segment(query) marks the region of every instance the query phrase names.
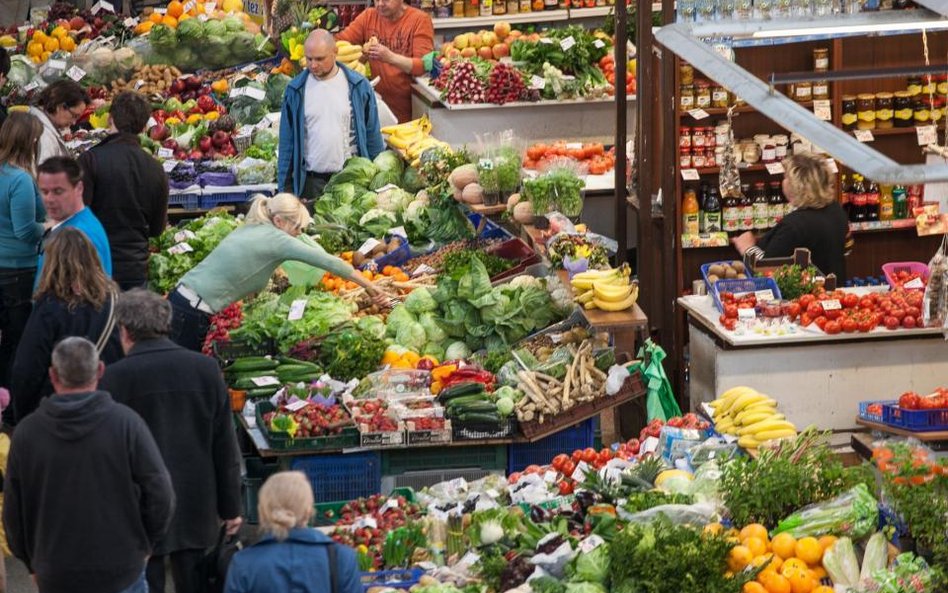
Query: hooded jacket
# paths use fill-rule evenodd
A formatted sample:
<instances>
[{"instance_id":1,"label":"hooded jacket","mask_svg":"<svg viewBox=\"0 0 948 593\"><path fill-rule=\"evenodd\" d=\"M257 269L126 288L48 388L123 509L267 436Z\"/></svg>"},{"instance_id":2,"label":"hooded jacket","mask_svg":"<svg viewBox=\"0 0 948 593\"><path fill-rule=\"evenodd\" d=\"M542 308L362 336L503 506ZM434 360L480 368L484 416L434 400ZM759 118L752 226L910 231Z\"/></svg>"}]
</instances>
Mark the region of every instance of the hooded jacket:
<instances>
[{"instance_id":1,"label":"hooded jacket","mask_svg":"<svg viewBox=\"0 0 948 593\"><path fill-rule=\"evenodd\" d=\"M147 556L166 529L173 512L174 498L170 478L157 447L144 421L129 408L119 405L104 391L52 396L43 400L37 411L17 426L10 451L4 489L3 520L11 550L35 574L42 593L105 593L126 589L142 574Z\"/></svg>"}]
</instances>

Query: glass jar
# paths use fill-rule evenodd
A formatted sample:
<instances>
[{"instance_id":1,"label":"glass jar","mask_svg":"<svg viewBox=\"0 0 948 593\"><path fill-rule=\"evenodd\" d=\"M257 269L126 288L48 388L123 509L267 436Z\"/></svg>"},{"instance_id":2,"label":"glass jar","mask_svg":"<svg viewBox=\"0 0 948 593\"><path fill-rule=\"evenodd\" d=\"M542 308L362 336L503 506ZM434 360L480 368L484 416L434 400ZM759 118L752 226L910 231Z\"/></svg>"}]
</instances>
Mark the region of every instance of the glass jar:
<instances>
[{"instance_id":1,"label":"glass jar","mask_svg":"<svg viewBox=\"0 0 948 593\"><path fill-rule=\"evenodd\" d=\"M520 7L518 0L507 0L507 14L515 14L519 13Z\"/></svg>"},{"instance_id":2,"label":"glass jar","mask_svg":"<svg viewBox=\"0 0 948 593\"><path fill-rule=\"evenodd\" d=\"M693 109L695 104L695 90L693 84L682 84L680 87L680 92L679 96L681 110L686 111Z\"/></svg>"},{"instance_id":3,"label":"glass jar","mask_svg":"<svg viewBox=\"0 0 948 593\"><path fill-rule=\"evenodd\" d=\"M761 158L761 150L759 145L753 141L746 141L743 143L742 154L742 160L750 165L756 164Z\"/></svg>"},{"instance_id":4,"label":"glass jar","mask_svg":"<svg viewBox=\"0 0 948 593\"><path fill-rule=\"evenodd\" d=\"M480 16L480 6L478 0L465 0L465 4L464 13L465 18L474 18Z\"/></svg>"},{"instance_id":5,"label":"glass jar","mask_svg":"<svg viewBox=\"0 0 948 593\"><path fill-rule=\"evenodd\" d=\"M716 139L715 134L713 128L709 127L705 127L704 132L705 144L706 148L713 149L716 145Z\"/></svg>"},{"instance_id":6,"label":"glass jar","mask_svg":"<svg viewBox=\"0 0 948 593\"><path fill-rule=\"evenodd\" d=\"M888 129L894 127L894 94L887 92L880 92L875 95L876 111L875 117L876 121L876 128L881 129Z\"/></svg>"},{"instance_id":7,"label":"glass jar","mask_svg":"<svg viewBox=\"0 0 948 593\"><path fill-rule=\"evenodd\" d=\"M493 13L493 0L478 0L480 5L480 16L491 16Z\"/></svg>"},{"instance_id":8,"label":"glass jar","mask_svg":"<svg viewBox=\"0 0 948 593\"><path fill-rule=\"evenodd\" d=\"M911 95L907 90L894 93L894 127L901 128L912 127L914 123L914 101Z\"/></svg>"},{"instance_id":9,"label":"glass jar","mask_svg":"<svg viewBox=\"0 0 948 593\"><path fill-rule=\"evenodd\" d=\"M494 0L492 9L493 11L493 15L507 15L507 4L506 0Z\"/></svg>"},{"instance_id":10,"label":"glass jar","mask_svg":"<svg viewBox=\"0 0 948 593\"><path fill-rule=\"evenodd\" d=\"M692 85L694 82L694 69L690 64L686 63L682 63L680 67L680 85Z\"/></svg>"},{"instance_id":11,"label":"glass jar","mask_svg":"<svg viewBox=\"0 0 948 593\"><path fill-rule=\"evenodd\" d=\"M776 147L772 138L768 138L761 146L761 162L766 164L776 162Z\"/></svg>"},{"instance_id":12,"label":"glass jar","mask_svg":"<svg viewBox=\"0 0 948 593\"><path fill-rule=\"evenodd\" d=\"M712 91L712 96L711 101L712 107L719 108L727 108L729 104L729 92L722 86L715 86Z\"/></svg>"},{"instance_id":13,"label":"glass jar","mask_svg":"<svg viewBox=\"0 0 948 593\"><path fill-rule=\"evenodd\" d=\"M830 95L829 90L829 83L825 80L818 80L813 83L812 88L812 96L813 100L824 100L829 99Z\"/></svg>"},{"instance_id":14,"label":"glass jar","mask_svg":"<svg viewBox=\"0 0 948 593\"><path fill-rule=\"evenodd\" d=\"M875 107L875 95L868 93L863 93L856 96L857 122L857 129L862 130L870 130L875 129L876 108Z\"/></svg>"},{"instance_id":15,"label":"glass jar","mask_svg":"<svg viewBox=\"0 0 948 593\"><path fill-rule=\"evenodd\" d=\"M520 4L519 11L521 13L529 13L535 10L534 5L534 0L520 0ZM542 10L542 2L540 2L540 10Z\"/></svg>"},{"instance_id":16,"label":"glass jar","mask_svg":"<svg viewBox=\"0 0 948 593\"><path fill-rule=\"evenodd\" d=\"M807 102L813 99L812 90L812 82L799 82L791 85L793 101L802 102Z\"/></svg>"},{"instance_id":17,"label":"glass jar","mask_svg":"<svg viewBox=\"0 0 948 593\"><path fill-rule=\"evenodd\" d=\"M829 48L817 48L813 50L814 67L814 71L819 72L824 72L829 70Z\"/></svg>"},{"instance_id":18,"label":"glass jar","mask_svg":"<svg viewBox=\"0 0 948 593\"><path fill-rule=\"evenodd\" d=\"M938 75L935 75L936 93L943 96L948 94L948 75L942 74Z\"/></svg>"},{"instance_id":19,"label":"glass jar","mask_svg":"<svg viewBox=\"0 0 948 593\"><path fill-rule=\"evenodd\" d=\"M690 127L681 127L680 131L679 140L679 148L690 148L692 145L692 132Z\"/></svg>"},{"instance_id":20,"label":"glass jar","mask_svg":"<svg viewBox=\"0 0 948 593\"><path fill-rule=\"evenodd\" d=\"M775 146L775 155L777 161L781 161L787 157L788 153L788 147L789 141L788 136L780 134L782 135L775 135L773 139Z\"/></svg>"},{"instance_id":21,"label":"glass jar","mask_svg":"<svg viewBox=\"0 0 948 593\"><path fill-rule=\"evenodd\" d=\"M906 89L909 94L913 96L920 94L922 91L921 79L917 77L912 77L907 79L907 87Z\"/></svg>"},{"instance_id":22,"label":"glass jar","mask_svg":"<svg viewBox=\"0 0 948 593\"><path fill-rule=\"evenodd\" d=\"M692 164L692 148L680 148L679 154L680 156L680 168L683 169L691 168Z\"/></svg>"},{"instance_id":23,"label":"glass jar","mask_svg":"<svg viewBox=\"0 0 948 593\"><path fill-rule=\"evenodd\" d=\"M692 152L692 166L695 168L702 168L706 167L706 160L705 156L706 152L703 148L699 149L695 148Z\"/></svg>"},{"instance_id":24,"label":"glass jar","mask_svg":"<svg viewBox=\"0 0 948 593\"><path fill-rule=\"evenodd\" d=\"M705 167L716 167L721 163L716 160L716 155L713 147L706 147L704 152L705 156Z\"/></svg>"},{"instance_id":25,"label":"glass jar","mask_svg":"<svg viewBox=\"0 0 948 593\"><path fill-rule=\"evenodd\" d=\"M841 112L841 118L842 128L845 130L851 130L855 129L858 117L857 114L856 101L856 97L851 95L845 95L842 97Z\"/></svg>"},{"instance_id":26,"label":"glass jar","mask_svg":"<svg viewBox=\"0 0 948 593\"><path fill-rule=\"evenodd\" d=\"M927 95L934 94L936 87L936 85L932 76L930 75L923 75L921 82L921 93Z\"/></svg>"},{"instance_id":27,"label":"glass jar","mask_svg":"<svg viewBox=\"0 0 948 593\"><path fill-rule=\"evenodd\" d=\"M914 107L913 117L914 125L927 125L931 118L930 106L926 100L916 96Z\"/></svg>"},{"instance_id":28,"label":"glass jar","mask_svg":"<svg viewBox=\"0 0 948 593\"><path fill-rule=\"evenodd\" d=\"M692 134L692 142L691 144L693 148L699 148L703 149L706 145L706 138L703 127L695 127Z\"/></svg>"},{"instance_id":29,"label":"glass jar","mask_svg":"<svg viewBox=\"0 0 948 593\"><path fill-rule=\"evenodd\" d=\"M465 0L453 0L452 7L452 17L457 18L463 18L465 15Z\"/></svg>"},{"instance_id":30,"label":"glass jar","mask_svg":"<svg viewBox=\"0 0 948 593\"><path fill-rule=\"evenodd\" d=\"M721 145L714 147L714 158L717 166L723 165L725 158L725 152L726 148Z\"/></svg>"},{"instance_id":31,"label":"glass jar","mask_svg":"<svg viewBox=\"0 0 948 593\"><path fill-rule=\"evenodd\" d=\"M931 122L937 124L945 114L945 99L937 96L932 100L928 100L931 107Z\"/></svg>"},{"instance_id":32,"label":"glass jar","mask_svg":"<svg viewBox=\"0 0 948 593\"><path fill-rule=\"evenodd\" d=\"M729 138L729 128L726 123L717 125L714 129L714 133L715 143L718 146L724 146L727 142Z\"/></svg>"},{"instance_id":33,"label":"glass jar","mask_svg":"<svg viewBox=\"0 0 948 593\"><path fill-rule=\"evenodd\" d=\"M702 109L711 108L711 91L710 82L701 80L695 83L695 107Z\"/></svg>"}]
</instances>

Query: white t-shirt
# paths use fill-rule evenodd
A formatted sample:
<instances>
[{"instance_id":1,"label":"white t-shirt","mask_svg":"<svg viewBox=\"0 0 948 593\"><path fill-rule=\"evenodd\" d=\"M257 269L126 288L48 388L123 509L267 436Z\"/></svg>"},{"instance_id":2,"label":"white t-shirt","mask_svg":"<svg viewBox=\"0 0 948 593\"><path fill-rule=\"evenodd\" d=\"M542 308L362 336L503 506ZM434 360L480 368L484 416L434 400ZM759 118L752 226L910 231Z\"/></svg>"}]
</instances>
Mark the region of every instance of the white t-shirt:
<instances>
[{"instance_id":1,"label":"white t-shirt","mask_svg":"<svg viewBox=\"0 0 948 593\"><path fill-rule=\"evenodd\" d=\"M345 161L353 152L353 140L351 128L351 109L349 97L349 85L345 74L339 69L336 75L327 80L320 80L311 75L307 77L304 95L305 139L305 162L308 171L320 173L335 173L342 169Z\"/></svg>"}]
</instances>

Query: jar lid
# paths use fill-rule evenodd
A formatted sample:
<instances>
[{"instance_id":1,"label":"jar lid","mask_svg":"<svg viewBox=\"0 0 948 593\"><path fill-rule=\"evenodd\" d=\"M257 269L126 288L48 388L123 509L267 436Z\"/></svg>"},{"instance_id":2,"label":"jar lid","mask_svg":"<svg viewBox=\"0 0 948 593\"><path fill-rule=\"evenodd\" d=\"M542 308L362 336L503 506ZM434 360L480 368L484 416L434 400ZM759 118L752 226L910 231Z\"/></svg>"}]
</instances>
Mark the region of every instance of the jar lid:
<instances>
[{"instance_id":1,"label":"jar lid","mask_svg":"<svg viewBox=\"0 0 948 593\"><path fill-rule=\"evenodd\" d=\"M893 93L887 92L880 92L875 95L876 99L886 100L894 98L893 97Z\"/></svg>"},{"instance_id":2,"label":"jar lid","mask_svg":"<svg viewBox=\"0 0 948 593\"><path fill-rule=\"evenodd\" d=\"M856 97L852 95L843 95L842 97L842 101L855 101L856 99Z\"/></svg>"},{"instance_id":3,"label":"jar lid","mask_svg":"<svg viewBox=\"0 0 948 593\"><path fill-rule=\"evenodd\" d=\"M773 136L773 140L779 144L780 143L785 143L789 140L788 139L787 135L781 134Z\"/></svg>"},{"instance_id":4,"label":"jar lid","mask_svg":"<svg viewBox=\"0 0 948 593\"><path fill-rule=\"evenodd\" d=\"M895 97L900 98L911 98L912 94L907 91L898 91L894 93Z\"/></svg>"},{"instance_id":5,"label":"jar lid","mask_svg":"<svg viewBox=\"0 0 948 593\"><path fill-rule=\"evenodd\" d=\"M695 83L697 87L705 88L710 87L710 82L706 80L699 80Z\"/></svg>"},{"instance_id":6,"label":"jar lid","mask_svg":"<svg viewBox=\"0 0 948 593\"><path fill-rule=\"evenodd\" d=\"M875 95L870 93L862 93L857 95L857 100L873 100L875 99Z\"/></svg>"}]
</instances>

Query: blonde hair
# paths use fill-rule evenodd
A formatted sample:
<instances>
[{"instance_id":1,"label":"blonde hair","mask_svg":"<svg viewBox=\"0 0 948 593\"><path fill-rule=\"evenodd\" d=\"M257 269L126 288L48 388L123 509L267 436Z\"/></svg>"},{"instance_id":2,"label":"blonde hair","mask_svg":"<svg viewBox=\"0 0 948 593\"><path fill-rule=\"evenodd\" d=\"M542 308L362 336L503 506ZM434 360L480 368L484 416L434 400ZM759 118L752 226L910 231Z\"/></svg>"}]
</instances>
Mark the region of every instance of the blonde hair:
<instances>
[{"instance_id":1,"label":"blonde hair","mask_svg":"<svg viewBox=\"0 0 948 593\"><path fill-rule=\"evenodd\" d=\"M275 474L266 480L259 493L258 512L261 529L281 541L287 538L291 529L306 526L314 512L314 496L308 479L304 473L297 471L283 471Z\"/></svg>"},{"instance_id":2,"label":"blonde hair","mask_svg":"<svg viewBox=\"0 0 948 593\"><path fill-rule=\"evenodd\" d=\"M268 197L261 194L254 196L245 220L249 224L274 224L275 219L279 218L297 225L301 230L312 223L312 218L306 208L297 197L289 193L279 193L272 197Z\"/></svg>"},{"instance_id":3,"label":"blonde hair","mask_svg":"<svg viewBox=\"0 0 948 593\"><path fill-rule=\"evenodd\" d=\"M835 200L831 173L824 160L824 159L805 154L798 154L785 159L783 163L790 196L795 207L819 209L827 206Z\"/></svg>"}]
</instances>

